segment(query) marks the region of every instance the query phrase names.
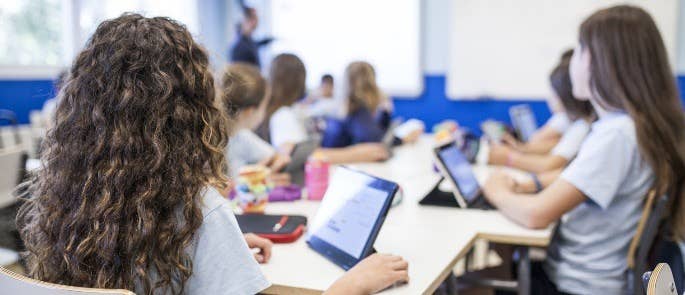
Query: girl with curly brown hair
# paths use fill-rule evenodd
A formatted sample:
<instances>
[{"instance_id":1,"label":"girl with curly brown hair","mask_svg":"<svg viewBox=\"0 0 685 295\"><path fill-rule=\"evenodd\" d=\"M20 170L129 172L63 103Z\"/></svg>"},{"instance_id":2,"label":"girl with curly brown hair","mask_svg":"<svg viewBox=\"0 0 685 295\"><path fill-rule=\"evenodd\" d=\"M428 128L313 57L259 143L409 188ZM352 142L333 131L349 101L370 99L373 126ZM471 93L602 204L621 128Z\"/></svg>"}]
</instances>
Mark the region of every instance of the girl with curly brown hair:
<instances>
[{"instance_id":1,"label":"girl with curly brown hair","mask_svg":"<svg viewBox=\"0 0 685 295\"><path fill-rule=\"evenodd\" d=\"M167 18L146 18L133 13L101 23L71 67L71 76L60 93L61 101L57 109L55 126L46 137L42 159L44 166L27 185L26 203L20 210L18 221L27 249L26 255L28 270L32 277L45 281L76 286L129 289L141 294L254 294L268 287L269 283L262 275L255 259L266 262L270 255L270 243L252 236L245 237L241 234L229 205L216 189L226 187L224 150L228 139L227 122L215 100L214 82L209 70L207 54L193 39L185 27ZM331 293L365 293L377 291L399 280L407 280L406 263L397 256L377 255L364 261L331 286ZM247 246L260 248L261 252L254 258Z\"/></svg>"}]
</instances>

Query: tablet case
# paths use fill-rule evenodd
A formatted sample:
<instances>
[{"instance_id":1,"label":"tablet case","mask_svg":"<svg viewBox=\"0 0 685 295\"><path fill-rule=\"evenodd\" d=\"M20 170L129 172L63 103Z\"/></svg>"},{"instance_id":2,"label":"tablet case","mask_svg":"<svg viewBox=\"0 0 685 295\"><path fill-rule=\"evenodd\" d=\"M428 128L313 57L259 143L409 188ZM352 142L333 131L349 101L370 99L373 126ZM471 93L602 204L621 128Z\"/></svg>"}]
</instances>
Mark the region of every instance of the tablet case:
<instances>
[{"instance_id":1,"label":"tablet case","mask_svg":"<svg viewBox=\"0 0 685 295\"><path fill-rule=\"evenodd\" d=\"M454 196L452 192L446 192L439 189L440 184L444 179L444 177L441 177L432 190L422 199L419 202L420 205L426 205L448 207L452 207L456 208L460 207Z\"/></svg>"},{"instance_id":2,"label":"tablet case","mask_svg":"<svg viewBox=\"0 0 685 295\"><path fill-rule=\"evenodd\" d=\"M276 215L254 214L245 214L241 215L235 215L242 233L253 233L259 236L270 240L275 243L292 243L302 236L305 230L307 222L307 217L296 215Z\"/></svg>"}]
</instances>

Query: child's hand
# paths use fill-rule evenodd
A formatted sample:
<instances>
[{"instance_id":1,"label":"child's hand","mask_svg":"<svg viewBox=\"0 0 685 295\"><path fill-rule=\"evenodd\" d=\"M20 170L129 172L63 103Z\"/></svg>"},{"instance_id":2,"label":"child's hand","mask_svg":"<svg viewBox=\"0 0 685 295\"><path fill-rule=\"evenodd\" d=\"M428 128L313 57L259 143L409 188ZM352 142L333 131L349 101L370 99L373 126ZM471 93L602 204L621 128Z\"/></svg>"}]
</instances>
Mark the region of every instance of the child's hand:
<instances>
[{"instance_id":1,"label":"child's hand","mask_svg":"<svg viewBox=\"0 0 685 295\"><path fill-rule=\"evenodd\" d=\"M261 264L268 262L271 256L273 243L270 240L263 238L251 233L243 234L249 248L252 249L257 249L260 251L256 253L255 252L254 256L257 262Z\"/></svg>"},{"instance_id":2,"label":"child's hand","mask_svg":"<svg viewBox=\"0 0 685 295\"><path fill-rule=\"evenodd\" d=\"M337 281L333 284L326 294L374 294L396 283L406 283L409 281L408 270L408 262L399 256L383 254L373 254L360 262Z\"/></svg>"},{"instance_id":3,"label":"child's hand","mask_svg":"<svg viewBox=\"0 0 685 295\"><path fill-rule=\"evenodd\" d=\"M420 137L424 132L423 128L421 128L413 131L403 138L402 139L402 143L415 143Z\"/></svg>"},{"instance_id":4,"label":"child's hand","mask_svg":"<svg viewBox=\"0 0 685 295\"><path fill-rule=\"evenodd\" d=\"M517 183L510 175L502 171L496 171L491 174L483 187L483 191L485 196L490 200L499 196L503 195L503 192L511 192L515 191Z\"/></svg>"},{"instance_id":5,"label":"child's hand","mask_svg":"<svg viewBox=\"0 0 685 295\"><path fill-rule=\"evenodd\" d=\"M287 173L271 173L269 176L269 180L276 186L287 186L291 184L291 175Z\"/></svg>"},{"instance_id":6,"label":"child's hand","mask_svg":"<svg viewBox=\"0 0 685 295\"><path fill-rule=\"evenodd\" d=\"M272 172L277 173L284 169L291 161L290 157L289 156L278 153L275 154L270 158L260 163L263 165L269 168Z\"/></svg>"},{"instance_id":7,"label":"child's hand","mask_svg":"<svg viewBox=\"0 0 685 295\"><path fill-rule=\"evenodd\" d=\"M504 134L502 138L502 143L514 149L516 149L522 145L522 143L520 142L513 136L509 133L504 133Z\"/></svg>"},{"instance_id":8,"label":"child's hand","mask_svg":"<svg viewBox=\"0 0 685 295\"><path fill-rule=\"evenodd\" d=\"M509 161L510 154L512 153L512 149L508 146L497 144L491 144L489 150L488 163L495 165L507 165Z\"/></svg>"},{"instance_id":9,"label":"child's hand","mask_svg":"<svg viewBox=\"0 0 685 295\"><path fill-rule=\"evenodd\" d=\"M272 171L277 172L282 170L291 162L291 158L290 157L286 155L282 155L277 153L272 159L273 159L270 164L269 167Z\"/></svg>"}]
</instances>

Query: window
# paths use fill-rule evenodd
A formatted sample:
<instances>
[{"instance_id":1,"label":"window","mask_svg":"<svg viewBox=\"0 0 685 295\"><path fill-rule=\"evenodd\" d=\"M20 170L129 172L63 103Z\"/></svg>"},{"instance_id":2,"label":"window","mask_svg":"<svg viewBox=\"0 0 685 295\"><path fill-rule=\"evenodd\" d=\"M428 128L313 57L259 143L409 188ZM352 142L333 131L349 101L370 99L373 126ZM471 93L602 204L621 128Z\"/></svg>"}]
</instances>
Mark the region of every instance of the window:
<instances>
[{"instance_id":1,"label":"window","mask_svg":"<svg viewBox=\"0 0 685 295\"><path fill-rule=\"evenodd\" d=\"M78 38L80 44L84 44L100 23L104 20L116 17L125 12L132 12L139 13L148 17L159 16L166 16L174 19L186 25L190 32L197 36L198 32L197 5L196 1L182 0L112 0L102 1L82 0L79 8L78 29L79 27Z\"/></svg>"},{"instance_id":2,"label":"window","mask_svg":"<svg viewBox=\"0 0 685 295\"><path fill-rule=\"evenodd\" d=\"M0 77L52 78L64 67L71 63L73 58L103 20L119 16L125 12L137 12L149 17L154 16L168 16L186 25L193 34L197 35L199 31L197 0L9 0L0 2Z\"/></svg>"},{"instance_id":3,"label":"window","mask_svg":"<svg viewBox=\"0 0 685 295\"><path fill-rule=\"evenodd\" d=\"M357 60L363 60L372 64L376 70L379 85L391 95L416 96L423 90L420 66L419 8L420 0L373 0L332 0L328 1L314 0L272 0L270 9L272 33L275 40L271 48L273 54L288 52L296 54L302 59L307 68L308 86L316 86L322 74L329 73L335 76L339 82L348 63Z\"/></svg>"},{"instance_id":4,"label":"window","mask_svg":"<svg viewBox=\"0 0 685 295\"><path fill-rule=\"evenodd\" d=\"M63 33L62 0L32 0L30 1L0 1L0 65L57 66L63 63L63 54L62 41Z\"/></svg>"}]
</instances>

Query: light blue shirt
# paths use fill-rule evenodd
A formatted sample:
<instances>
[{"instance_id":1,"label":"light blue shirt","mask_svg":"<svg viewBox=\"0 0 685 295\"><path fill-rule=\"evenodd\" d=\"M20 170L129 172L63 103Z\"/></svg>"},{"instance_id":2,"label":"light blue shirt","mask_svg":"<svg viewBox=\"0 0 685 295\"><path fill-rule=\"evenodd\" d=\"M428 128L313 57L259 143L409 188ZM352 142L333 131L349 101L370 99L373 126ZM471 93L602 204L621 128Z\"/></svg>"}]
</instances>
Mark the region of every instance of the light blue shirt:
<instances>
[{"instance_id":1,"label":"light blue shirt","mask_svg":"<svg viewBox=\"0 0 685 295\"><path fill-rule=\"evenodd\" d=\"M193 263L193 272L186 285L185 294L257 294L271 285L262 274L258 264L249 249L236 221L229 202L225 199L214 188L207 188L203 193L203 222L196 234L195 243L190 250Z\"/></svg>"},{"instance_id":2,"label":"light blue shirt","mask_svg":"<svg viewBox=\"0 0 685 295\"><path fill-rule=\"evenodd\" d=\"M241 167L250 164L254 164L268 159L274 156L276 151L269 143L265 141L248 129L241 129L236 131L234 135L229 140L229 142L226 148L226 157L229 164L230 172L232 177L237 179Z\"/></svg>"},{"instance_id":3,"label":"light blue shirt","mask_svg":"<svg viewBox=\"0 0 685 295\"><path fill-rule=\"evenodd\" d=\"M583 119L580 119L573 122L567 129L559 141L552 150L550 154L559 156L569 161L570 161L576 156L586 137L590 130L590 123Z\"/></svg>"},{"instance_id":4,"label":"light blue shirt","mask_svg":"<svg viewBox=\"0 0 685 295\"><path fill-rule=\"evenodd\" d=\"M585 140L576 158L562 173L561 178L574 186L586 195L587 200L563 216L548 251L548 255L545 265L545 271L560 291L578 294L627 294L631 292L628 280L627 253L631 239L635 235L643 204L643 200L652 185L654 176L651 169L642 157L639 151L634 123L627 114L610 113L603 116L592 125L592 130Z\"/></svg>"}]
</instances>

